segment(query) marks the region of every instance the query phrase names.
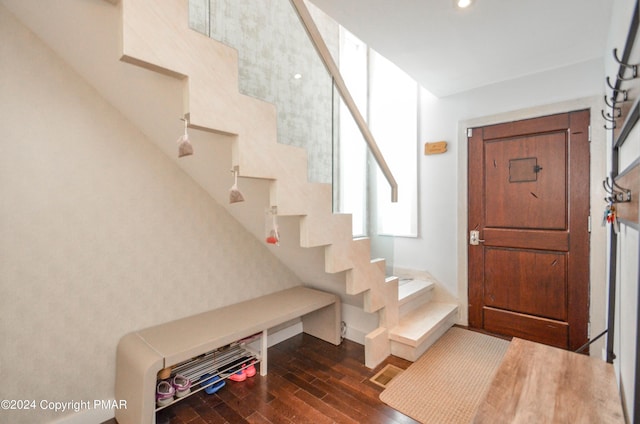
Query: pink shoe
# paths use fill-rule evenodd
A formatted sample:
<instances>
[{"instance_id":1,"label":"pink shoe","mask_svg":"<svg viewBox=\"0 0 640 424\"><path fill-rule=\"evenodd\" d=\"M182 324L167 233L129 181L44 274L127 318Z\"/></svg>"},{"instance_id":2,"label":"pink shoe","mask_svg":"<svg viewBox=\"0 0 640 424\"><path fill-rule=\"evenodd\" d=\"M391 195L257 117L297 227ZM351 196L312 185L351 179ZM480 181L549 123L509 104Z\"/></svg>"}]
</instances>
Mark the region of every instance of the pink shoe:
<instances>
[{"instance_id":1,"label":"pink shoe","mask_svg":"<svg viewBox=\"0 0 640 424\"><path fill-rule=\"evenodd\" d=\"M245 381L247 377L245 370L242 370L235 373L228 377L228 379L234 381L238 382Z\"/></svg>"},{"instance_id":2,"label":"pink shoe","mask_svg":"<svg viewBox=\"0 0 640 424\"><path fill-rule=\"evenodd\" d=\"M256 374L256 369L254 365L254 362L250 362L252 363L244 370L246 374L247 377L254 377Z\"/></svg>"}]
</instances>

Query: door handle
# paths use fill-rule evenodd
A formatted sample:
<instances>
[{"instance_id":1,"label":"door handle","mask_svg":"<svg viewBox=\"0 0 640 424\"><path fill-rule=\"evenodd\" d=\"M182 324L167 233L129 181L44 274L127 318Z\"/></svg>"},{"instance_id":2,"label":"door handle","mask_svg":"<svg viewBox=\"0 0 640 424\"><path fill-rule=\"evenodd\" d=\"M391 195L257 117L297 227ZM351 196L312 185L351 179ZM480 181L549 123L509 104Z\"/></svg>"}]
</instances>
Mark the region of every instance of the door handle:
<instances>
[{"instance_id":1,"label":"door handle","mask_svg":"<svg viewBox=\"0 0 640 424\"><path fill-rule=\"evenodd\" d=\"M471 230L470 233L470 245L479 245L479 243L483 243L486 241L481 239L480 238L479 231L477 230Z\"/></svg>"}]
</instances>

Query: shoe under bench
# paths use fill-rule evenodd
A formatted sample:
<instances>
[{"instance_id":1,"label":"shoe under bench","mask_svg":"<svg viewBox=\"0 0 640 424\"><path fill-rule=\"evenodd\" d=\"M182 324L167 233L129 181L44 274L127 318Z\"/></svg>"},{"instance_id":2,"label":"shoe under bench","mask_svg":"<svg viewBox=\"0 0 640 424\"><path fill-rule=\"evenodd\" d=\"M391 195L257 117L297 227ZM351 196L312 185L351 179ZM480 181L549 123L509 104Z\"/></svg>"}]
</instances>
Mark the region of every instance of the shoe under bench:
<instances>
[{"instance_id":1,"label":"shoe under bench","mask_svg":"<svg viewBox=\"0 0 640 424\"><path fill-rule=\"evenodd\" d=\"M267 333L269 329L301 317L304 332L336 345L340 344L340 299L337 295L301 286L293 288L166 323L130 333L122 337L117 347L116 366L115 399L127 400L127 408L116 410L116 420L121 424L155 423L156 408L155 395L158 371L182 363L205 353L261 333L259 358L261 375L267 375Z\"/></svg>"}]
</instances>

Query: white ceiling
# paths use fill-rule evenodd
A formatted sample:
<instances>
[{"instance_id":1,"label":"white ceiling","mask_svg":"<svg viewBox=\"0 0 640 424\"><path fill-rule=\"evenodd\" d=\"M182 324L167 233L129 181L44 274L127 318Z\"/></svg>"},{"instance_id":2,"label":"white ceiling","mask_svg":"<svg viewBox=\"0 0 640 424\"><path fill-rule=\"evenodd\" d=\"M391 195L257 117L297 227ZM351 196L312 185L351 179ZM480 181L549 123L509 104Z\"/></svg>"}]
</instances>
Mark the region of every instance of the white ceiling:
<instances>
[{"instance_id":1,"label":"white ceiling","mask_svg":"<svg viewBox=\"0 0 640 424\"><path fill-rule=\"evenodd\" d=\"M440 97L503 81L599 58L604 55L610 20L612 0L478 0L468 9L458 10L452 0L310 0L317 6L377 51L403 69L429 91Z\"/></svg>"}]
</instances>

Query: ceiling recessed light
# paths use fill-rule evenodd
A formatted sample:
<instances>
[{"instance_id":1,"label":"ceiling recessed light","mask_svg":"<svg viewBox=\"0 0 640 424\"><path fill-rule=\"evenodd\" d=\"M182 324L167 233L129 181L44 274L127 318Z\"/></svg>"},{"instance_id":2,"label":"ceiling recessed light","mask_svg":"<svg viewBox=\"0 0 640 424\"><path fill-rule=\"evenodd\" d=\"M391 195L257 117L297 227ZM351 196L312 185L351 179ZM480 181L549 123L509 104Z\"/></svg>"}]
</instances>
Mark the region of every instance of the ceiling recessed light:
<instances>
[{"instance_id":1,"label":"ceiling recessed light","mask_svg":"<svg viewBox=\"0 0 640 424\"><path fill-rule=\"evenodd\" d=\"M299 73L297 73L293 75L293 78L297 80L301 79L302 77L303 76Z\"/></svg>"},{"instance_id":2,"label":"ceiling recessed light","mask_svg":"<svg viewBox=\"0 0 640 424\"><path fill-rule=\"evenodd\" d=\"M473 0L455 0L455 3L458 8L466 8L470 6L472 4Z\"/></svg>"}]
</instances>

